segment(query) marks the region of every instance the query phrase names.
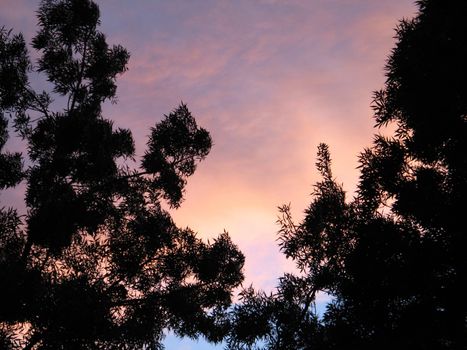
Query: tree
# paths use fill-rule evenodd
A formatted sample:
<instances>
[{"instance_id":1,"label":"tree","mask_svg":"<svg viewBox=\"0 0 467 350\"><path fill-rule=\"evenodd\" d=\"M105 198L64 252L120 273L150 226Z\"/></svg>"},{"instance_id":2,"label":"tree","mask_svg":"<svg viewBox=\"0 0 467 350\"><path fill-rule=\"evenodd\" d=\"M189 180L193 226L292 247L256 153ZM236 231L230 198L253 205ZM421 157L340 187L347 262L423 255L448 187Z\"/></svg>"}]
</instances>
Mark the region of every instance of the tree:
<instances>
[{"instance_id":1,"label":"tree","mask_svg":"<svg viewBox=\"0 0 467 350\"><path fill-rule=\"evenodd\" d=\"M131 130L114 127L112 121L103 117L101 106L106 100L115 101L117 76L126 70L129 54L122 46L108 46L104 35L99 30L99 8L91 0L43 0L38 11L39 30L31 45L41 54L36 66L31 63L23 37L5 29L0 29L0 151L8 138L8 115L14 129L27 144L27 155L0 153L0 185L2 189L25 183L27 214L21 215L11 207L0 210L0 277L3 295L0 301L0 345L6 349L157 349L162 347L163 329L170 329L179 335L194 337L202 335L212 342L220 341L227 331L226 309L231 303L232 290L242 282L243 256L225 232L211 243L205 243L189 228L178 228L162 205L163 200L174 209L181 204L187 177L194 173L198 162L206 157L212 145L210 134L197 125L186 105L182 104L151 129L146 151L137 169L130 166L137 163ZM36 71L45 75L53 88L51 92L36 92L29 86L28 75ZM66 107L54 112L54 99Z\"/></svg>"},{"instance_id":2,"label":"tree","mask_svg":"<svg viewBox=\"0 0 467 350\"><path fill-rule=\"evenodd\" d=\"M467 275L465 220L467 188L467 161L465 155L467 135L467 65L467 25L464 19L467 13L467 3L460 0L446 1L418 0L419 13L413 20L402 20L396 30L397 44L390 54L386 67L386 83L384 89L375 93L373 105L377 127L391 123L397 127L393 137L376 136L372 147L364 150L360 156L360 180L356 197L350 201L345 201L345 192L332 176L329 151L326 145L319 146L317 167L324 179L315 186L314 197L301 224L293 224L288 206L282 208L280 239L282 251L296 262L301 274L282 278L276 293L266 297L260 292L249 291L244 293L245 301L234 310L232 317L235 326L230 337L231 348L256 345L269 349L397 349L459 349L467 347L467 308L465 280ZM316 291L325 291L334 297L320 320L312 308ZM259 326L242 327L242 322L252 309L261 316ZM284 310L299 320L292 323L283 322Z\"/></svg>"}]
</instances>

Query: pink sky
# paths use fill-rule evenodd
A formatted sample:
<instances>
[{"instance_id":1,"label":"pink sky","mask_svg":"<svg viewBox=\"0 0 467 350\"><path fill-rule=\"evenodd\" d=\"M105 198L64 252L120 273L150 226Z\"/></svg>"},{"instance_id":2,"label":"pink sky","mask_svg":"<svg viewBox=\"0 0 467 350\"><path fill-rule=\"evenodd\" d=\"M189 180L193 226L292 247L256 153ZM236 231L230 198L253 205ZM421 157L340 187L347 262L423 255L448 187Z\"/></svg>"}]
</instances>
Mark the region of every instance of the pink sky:
<instances>
[{"instance_id":1,"label":"pink sky","mask_svg":"<svg viewBox=\"0 0 467 350\"><path fill-rule=\"evenodd\" d=\"M277 248L276 233L277 206L290 202L297 222L309 202L313 184L318 178L314 168L316 147L321 142L329 143L332 154L335 175L351 196L359 174L356 169L358 153L371 142L374 133L371 107L372 91L381 88L384 82L383 69L386 58L394 42L394 28L399 18L412 16L416 10L412 0L257 0L201 0L141 1L101 0L102 30L107 36L109 42L125 46L132 54L128 72L118 80L119 104L106 106L105 114L116 121L116 125L131 128L136 139L138 154L142 154L150 127L182 101L186 102L199 123L211 132L214 142L212 152L189 181L185 203L173 214L179 226L190 226L204 238L214 237L225 229L246 255L246 285L253 283L256 287L271 289L282 272L294 266L282 257ZM18 0L0 0L0 24L23 32L28 40L34 33L36 1Z\"/></svg>"}]
</instances>

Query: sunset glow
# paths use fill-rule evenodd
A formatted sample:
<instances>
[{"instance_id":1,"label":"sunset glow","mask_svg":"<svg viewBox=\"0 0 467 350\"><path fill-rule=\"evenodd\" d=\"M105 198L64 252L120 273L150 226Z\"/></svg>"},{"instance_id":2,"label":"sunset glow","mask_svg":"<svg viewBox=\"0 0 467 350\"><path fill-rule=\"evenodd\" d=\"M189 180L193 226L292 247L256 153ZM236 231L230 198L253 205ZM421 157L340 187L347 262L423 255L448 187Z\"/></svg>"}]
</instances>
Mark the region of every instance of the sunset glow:
<instances>
[{"instance_id":1,"label":"sunset glow","mask_svg":"<svg viewBox=\"0 0 467 350\"><path fill-rule=\"evenodd\" d=\"M295 268L279 251L276 239L278 206L290 202L297 223L310 200L313 184L319 177L314 167L317 144L327 142L331 151L334 175L352 197L358 178L358 153L370 144L375 132L371 109L372 91L380 89L384 82L383 67L394 41L394 28L401 17L411 17L416 9L412 0L299 0L218 1L214 0L184 1L146 1L98 0L102 18L102 29L110 43L125 46L131 53L129 69L117 82L118 103L105 105L104 116L115 120L115 125L131 129L136 141L137 155L143 154L150 128L182 101L186 103L200 125L210 131L214 144L211 153L189 180L184 201L179 209L171 212L180 227L189 226L205 239L211 239L226 230L246 256L245 284L272 291L280 274ZM28 43L35 32L37 0L0 0L0 25L23 33ZM169 337L167 349L207 349L209 345L184 341L183 345ZM20 206L21 192L2 192L2 205ZM21 149L21 142L13 136L7 145L10 150ZM33 76L33 85L47 87L46 83Z\"/></svg>"}]
</instances>

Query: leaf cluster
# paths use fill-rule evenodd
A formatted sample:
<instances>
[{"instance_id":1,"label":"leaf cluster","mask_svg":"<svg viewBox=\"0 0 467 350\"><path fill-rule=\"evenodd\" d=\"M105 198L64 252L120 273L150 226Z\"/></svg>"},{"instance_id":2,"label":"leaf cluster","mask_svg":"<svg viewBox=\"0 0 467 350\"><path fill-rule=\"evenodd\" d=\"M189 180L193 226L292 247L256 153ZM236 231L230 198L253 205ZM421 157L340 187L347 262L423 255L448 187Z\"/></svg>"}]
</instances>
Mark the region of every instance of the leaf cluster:
<instances>
[{"instance_id":1,"label":"leaf cluster","mask_svg":"<svg viewBox=\"0 0 467 350\"><path fill-rule=\"evenodd\" d=\"M465 279L467 272L465 221L467 186L467 166L465 154L467 135L467 92L465 84L467 55L466 1L418 0L419 12L415 18L402 20L396 30L397 42L387 61L385 89L375 92L373 106L377 126L396 125L394 137L376 136L372 145L360 154L360 179L356 197L348 201L342 188L332 176L329 151L326 145L319 145L317 168L324 179L315 185L312 201L299 225L293 222L289 206L281 206L279 241L282 252L296 262L299 273L293 276L285 275L279 282L276 292L268 296L259 291L247 290L245 301L231 313L240 325L255 314L259 314L260 326L251 325L231 331L229 346L233 349L245 349L255 346L266 349L458 349L467 346L466 327L467 309ZM326 292L331 298L323 315L318 315L312 307L317 291ZM291 320L284 324L280 317L285 307L290 314L301 310L301 324ZM316 321L311 323L304 322L314 317Z\"/></svg>"},{"instance_id":2,"label":"leaf cluster","mask_svg":"<svg viewBox=\"0 0 467 350\"><path fill-rule=\"evenodd\" d=\"M183 103L153 127L142 159L137 160L133 137L129 129L117 127L102 114L102 103L108 100L116 101L116 77L127 69L129 54L122 46L109 46L99 29L99 7L91 0L43 0L38 11L38 31L31 44L41 57L32 66L23 36L0 29L0 188L15 187L21 182L26 186L25 201L27 212L22 216L12 209L0 209L0 278L3 296L0 301L0 347L8 349L160 349L165 330L192 337L204 336L215 343L221 341L227 332L226 310L231 302L233 289L242 282L244 257L225 232L211 243L202 241L193 230L177 227L163 203L177 208L182 201L187 178L193 174L198 163L208 155L212 142L208 131L198 126L187 106ZM3 152L11 128L23 138L28 154ZM52 91L35 92L27 79L32 72L42 73L50 83Z\"/></svg>"}]
</instances>

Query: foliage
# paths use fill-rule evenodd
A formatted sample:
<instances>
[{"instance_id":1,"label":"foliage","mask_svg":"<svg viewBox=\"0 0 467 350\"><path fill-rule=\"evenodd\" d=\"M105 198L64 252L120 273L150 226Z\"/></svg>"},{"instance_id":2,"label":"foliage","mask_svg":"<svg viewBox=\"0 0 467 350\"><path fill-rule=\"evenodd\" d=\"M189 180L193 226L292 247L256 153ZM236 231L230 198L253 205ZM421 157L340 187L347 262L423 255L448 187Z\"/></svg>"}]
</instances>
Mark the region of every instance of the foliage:
<instances>
[{"instance_id":1,"label":"foliage","mask_svg":"<svg viewBox=\"0 0 467 350\"><path fill-rule=\"evenodd\" d=\"M0 210L0 276L3 296L0 301L0 347L7 349L160 349L164 329L172 329L177 335L204 336L210 341L219 342L228 331L224 312L231 302L232 290L242 282L243 256L225 232L211 243L202 242L192 230L177 228L161 201L178 208L182 200L187 177L194 173L197 163L207 157L212 143L209 133L198 126L186 105L182 104L153 127L139 170L126 165L136 163L134 141L130 130L114 127L113 122L102 115L102 102L116 100L116 77L127 69L129 54L122 46L109 46L99 29L99 7L90 0L43 0L38 11L39 29L31 44L41 54L36 65L31 63L23 37L0 29L0 151L8 138L8 115L15 131L20 134L27 145L27 156L5 152L0 154L0 188L14 187L22 181L26 186L27 215L19 215L13 208ZM27 80L31 72L44 73L53 88L51 92L35 92ZM65 109L56 111L54 99L65 103Z\"/></svg>"},{"instance_id":2,"label":"foliage","mask_svg":"<svg viewBox=\"0 0 467 350\"><path fill-rule=\"evenodd\" d=\"M261 292L248 291L242 304L235 307L231 318L240 325L244 315L255 313L262 324L249 326L246 333L234 328L230 336L229 344L232 349L257 345L266 349L461 349L467 345L466 329L467 309L465 279L467 272L465 221L467 186L467 161L465 155L467 135L467 65L467 45L466 2L459 0L448 1L418 0L419 12L415 19L401 21L396 31L397 44L390 54L386 67L387 80L384 89L375 93L374 108L377 127L393 123L397 129L393 137L376 136L372 147L364 150L360 156L360 180L356 198L346 202L343 188L331 177L329 152L326 145L319 146L317 167L323 177L322 181L316 184L312 202L305 213L305 219L298 225L293 223L288 206L281 208L280 246L285 255L294 260L301 273L296 276L285 275L280 282L275 294L267 297ZM319 290L329 293L333 298L322 318L315 322L305 322L318 317L313 309L314 297ZM285 308L291 313L301 313L301 322L280 323Z\"/></svg>"}]
</instances>

